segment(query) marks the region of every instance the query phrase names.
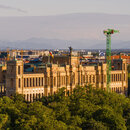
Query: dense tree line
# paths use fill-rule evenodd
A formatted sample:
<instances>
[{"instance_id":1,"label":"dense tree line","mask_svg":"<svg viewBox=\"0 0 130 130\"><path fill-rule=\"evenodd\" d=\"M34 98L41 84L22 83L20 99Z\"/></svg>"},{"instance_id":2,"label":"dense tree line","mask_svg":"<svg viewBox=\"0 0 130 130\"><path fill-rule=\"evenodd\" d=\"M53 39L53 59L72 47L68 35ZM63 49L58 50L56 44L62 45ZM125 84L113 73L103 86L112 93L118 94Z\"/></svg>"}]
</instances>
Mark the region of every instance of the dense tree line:
<instances>
[{"instance_id":1,"label":"dense tree line","mask_svg":"<svg viewBox=\"0 0 130 130\"><path fill-rule=\"evenodd\" d=\"M96 90L86 86L84 87L79 87L79 86L74 89L73 94L66 96L65 95L65 89L61 89L58 93L52 96L47 97L43 97L40 101L36 101L32 103L26 103L21 95L16 95L11 98L6 97L0 98L0 130L56 130L82 130L80 129L89 130L123 130L130 129L130 99L125 97L126 96L115 94L117 93L108 93L108 92L97 89Z\"/></svg>"}]
</instances>

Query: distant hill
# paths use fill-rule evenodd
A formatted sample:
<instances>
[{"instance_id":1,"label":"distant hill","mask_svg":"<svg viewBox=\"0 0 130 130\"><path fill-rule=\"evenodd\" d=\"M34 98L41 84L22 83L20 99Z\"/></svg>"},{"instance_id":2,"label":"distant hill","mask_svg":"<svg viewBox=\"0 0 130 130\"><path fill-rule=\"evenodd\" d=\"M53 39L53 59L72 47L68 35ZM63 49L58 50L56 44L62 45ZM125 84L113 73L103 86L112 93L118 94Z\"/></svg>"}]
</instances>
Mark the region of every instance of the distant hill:
<instances>
[{"instance_id":1,"label":"distant hill","mask_svg":"<svg viewBox=\"0 0 130 130\"><path fill-rule=\"evenodd\" d=\"M119 29L120 30L120 34L116 34L112 38L112 47L113 49L120 48L118 49L126 48L130 48L130 36L129 38L130 30L130 16L128 15L114 15L106 14L86 13L78 13L74 14L70 14L54 16L33 16L27 17L29 16L23 17L0 17L0 48L10 47L15 48L24 48L33 49L38 48L36 49L55 48L66 48L70 45L71 45L75 48L87 48L85 49L105 48L105 37L102 33L104 29L111 28Z\"/></svg>"},{"instance_id":2,"label":"distant hill","mask_svg":"<svg viewBox=\"0 0 130 130\"><path fill-rule=\"evenodd\" d=\"M75 40L71 41L55 39L36 38L34 38L30 39L21 41L12 42L6 41L0 41L0 48L3 49L9 48L16 49L22 49L20 48L25 49L64 49L70 47L68 46L72 46L75 49L104 49L106 48L106 44L105 41L99 41L101 40L96 41L92 40ZM130 49L130 41L125 42L119 41L114 41L114 44L112 41L112 49Z\"/></svg>"}]
</instances>

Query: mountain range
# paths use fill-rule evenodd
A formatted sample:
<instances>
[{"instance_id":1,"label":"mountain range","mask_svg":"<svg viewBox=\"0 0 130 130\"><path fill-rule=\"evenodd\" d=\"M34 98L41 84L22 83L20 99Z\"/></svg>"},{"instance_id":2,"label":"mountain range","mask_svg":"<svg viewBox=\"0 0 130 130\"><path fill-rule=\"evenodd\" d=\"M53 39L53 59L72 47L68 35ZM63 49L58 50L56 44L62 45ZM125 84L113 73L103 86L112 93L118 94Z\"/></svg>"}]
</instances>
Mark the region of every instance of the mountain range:
<instances>
[{"instance_id":1,"label":"mountain range","mask_svg":"<svg viewBox=\"0 0 130 130\"><path fill-rule=\"evenodd\" d=\"M71 45L73 48L78 49L104 49L106 45L105 37L103 34L103 30L109 28L119 29L120 33L112 36L112 49L126 49L130 48L130 36L129 38L130 30L130 16L128 15L118 15L106 14L86 13L77 13L73 14L58 15L52 16L37 16L15 17L0 17L0 48L3 49L8 47L18 49L22 49L20 48L27 49L58 49L67 48Z\"/></svg>"}]
</instances>

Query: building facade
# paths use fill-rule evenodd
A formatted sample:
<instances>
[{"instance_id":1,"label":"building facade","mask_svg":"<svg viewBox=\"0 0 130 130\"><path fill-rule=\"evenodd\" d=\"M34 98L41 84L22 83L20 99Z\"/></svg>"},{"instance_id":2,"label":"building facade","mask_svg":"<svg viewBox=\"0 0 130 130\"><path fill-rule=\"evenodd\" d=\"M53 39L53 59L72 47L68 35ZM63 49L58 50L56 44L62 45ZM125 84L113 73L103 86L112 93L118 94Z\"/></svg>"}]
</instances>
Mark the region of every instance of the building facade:
<instances>
[{"instance_id":1,"label":"building facade","mask_svg":"<svg viewBox=\"0 0 130 130\"><path fill-rule=\"evenodd\" d=\"M70 93L71 94L74 88L78 85L82 86L90 84L95 88L100 88L105 90L107 85L106 84L107 77L106 70L106 63L102 63L95 65L83 65L79 63L79 58L75 56L70 55L65 58L60 56L55 58L49 63L46 62L48 61L46 57L43 58L43 62L45 63L42 67L38 68L37 68L35 72L24 72L24 65L23 61L17 60L8 61L7 64L5 86L6 95L9 96L13 95L16 93L23 94L26 100L30 102L34 102L34 99L38 99L42 97L42 96L46 96L55 94L60 88L65 87L66 89L66 93ZM126 94L127 92L128 86L128 82L127 65L125 60L120 60L122 61L115 61L114 64L115 68L111 71L111 91L119 93Z\"/></svg>"}]
</instances>

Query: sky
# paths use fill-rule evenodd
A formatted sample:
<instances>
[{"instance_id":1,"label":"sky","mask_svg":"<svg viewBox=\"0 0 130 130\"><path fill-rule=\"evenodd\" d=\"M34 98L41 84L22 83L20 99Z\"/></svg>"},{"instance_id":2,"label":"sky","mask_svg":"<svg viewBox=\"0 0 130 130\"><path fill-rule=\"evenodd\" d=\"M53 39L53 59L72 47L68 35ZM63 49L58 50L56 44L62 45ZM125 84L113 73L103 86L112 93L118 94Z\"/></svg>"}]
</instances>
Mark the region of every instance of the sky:
<instances>
[{"instance_id":1,"label":"sky","mask_svg":"<svg viewBox=\"0 0 130 130\"><path fill-rule=\"evenodd\" d=\"M130 30L130 0L0 0L0 46L4 44L3 40L4 41L20 41L18 40L25 41L34 38L40 38L68 40L82 40L86 45L86 41L83 39L99 41L104 40L105 43L105 38L102 32L103 29L112 28L120 30L120 34L113 36L113 41L130 41L130 36L129 38ZM17 17L18 16L51 16L49 17ZM62 15L63 14L72 14L70 15ZM114 15L108 15L106 14L116 14ZM94 44L94 41L90 42ZM11 17L15 15L16 17ZM79 41L76 42L79 44ZM56 15L55 17L52 15ZM62 16L56 16L60 15Z\"/></svg>"},{"instance_id":2,"label":"sky","mask_svg":"<svg viewBox=\"0 0 130 130\"><path fill-rule=\"evenodd\" d=\"M123 14L130 15L130 10L129 6L130 4L130 0L0 0L0 16L40 16L55 15L73 13L83 13L81 12L87 13L92 12L100 13L119 14Z\"/></svg>"}]
</instances>

